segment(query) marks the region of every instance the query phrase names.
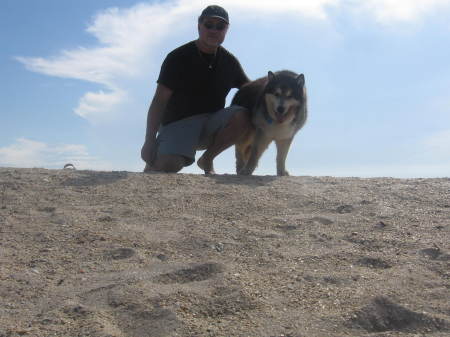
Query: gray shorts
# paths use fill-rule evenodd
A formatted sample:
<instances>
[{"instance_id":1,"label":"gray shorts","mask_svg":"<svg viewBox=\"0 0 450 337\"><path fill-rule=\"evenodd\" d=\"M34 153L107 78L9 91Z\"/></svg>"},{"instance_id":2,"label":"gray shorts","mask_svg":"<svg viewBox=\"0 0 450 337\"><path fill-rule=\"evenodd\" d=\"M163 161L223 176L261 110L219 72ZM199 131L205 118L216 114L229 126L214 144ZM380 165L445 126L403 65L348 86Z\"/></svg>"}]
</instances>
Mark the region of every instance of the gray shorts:
<instances>
[{"instance_id":1,"label":"gray shorts","mask_svg":"<svg viewBox=\"0 0 450 337\"><path fill-rule=\"evenodd\" d=\"M196 115L162 126L159 130L157 138L158 154L171 155L180 155L186 158L185 166L191 165L195 160L195 155L197 150L205 150L212 142L217 132L226 127L232 115L237 111L244 108L237 106L227 107L212 114L206 114Z\"/></svg>"}]
</instances>

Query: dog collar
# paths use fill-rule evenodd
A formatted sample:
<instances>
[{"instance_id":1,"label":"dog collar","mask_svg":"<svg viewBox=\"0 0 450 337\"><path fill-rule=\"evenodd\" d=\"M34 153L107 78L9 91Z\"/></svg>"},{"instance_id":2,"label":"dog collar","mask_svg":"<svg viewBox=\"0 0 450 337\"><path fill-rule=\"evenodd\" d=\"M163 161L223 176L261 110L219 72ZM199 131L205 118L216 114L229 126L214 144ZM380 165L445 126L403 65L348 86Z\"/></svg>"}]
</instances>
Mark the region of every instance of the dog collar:
<instances>
[{"instance_id":1,"label":"dog collar","mask_svg":"<svg viewBox=\"0 0 450 337\"><path fill-rule=\"evenodd\" d=\"M267 112L267 111L264 112L264 116L266 120L266 121L268 124L272 124L273 123L273 119L271 118Z\"/></svg>"}]
</instances>

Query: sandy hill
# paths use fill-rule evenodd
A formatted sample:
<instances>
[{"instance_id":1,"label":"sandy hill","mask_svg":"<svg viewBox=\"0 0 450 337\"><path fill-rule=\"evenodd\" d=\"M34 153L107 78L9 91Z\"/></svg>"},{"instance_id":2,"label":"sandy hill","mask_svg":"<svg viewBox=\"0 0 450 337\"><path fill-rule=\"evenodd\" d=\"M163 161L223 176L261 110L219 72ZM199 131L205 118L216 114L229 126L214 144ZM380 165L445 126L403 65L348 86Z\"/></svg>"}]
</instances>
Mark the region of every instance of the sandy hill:
<instances>
[{"instance_id":1,"label":"sandy hill","mask_svg":"<svg viewBox=\"0 0 450 337\"><path fill-rule=\"evenodd\" d=\"M317 177L241 177L226 175L207 177L199 175L0 168L0 336L160 337L223 336L303 337L376 336L450 336L450 179L372 179Z\"/></svg>"}]
</instances>

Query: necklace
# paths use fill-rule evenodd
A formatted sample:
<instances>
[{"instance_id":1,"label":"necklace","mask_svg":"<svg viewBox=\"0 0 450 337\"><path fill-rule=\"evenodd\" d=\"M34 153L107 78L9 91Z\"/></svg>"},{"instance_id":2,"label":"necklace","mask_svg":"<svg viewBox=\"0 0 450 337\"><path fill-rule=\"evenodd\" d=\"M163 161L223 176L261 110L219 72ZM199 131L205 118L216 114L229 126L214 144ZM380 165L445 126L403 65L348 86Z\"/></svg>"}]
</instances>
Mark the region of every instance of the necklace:
<instances>
[{"instance_id":1,"label":"necklace","mask_svg":"<svg viewBox=\"0 0 450 337\"><path fill-rule=\"evenodd\" d=\"M215 62L216 61L217 49L215 50L214 54L210 54L202 52L197 46L198 53L201 58L207 63L208 67L208 69L212 70Z\"/></svg>"}]
</instances>

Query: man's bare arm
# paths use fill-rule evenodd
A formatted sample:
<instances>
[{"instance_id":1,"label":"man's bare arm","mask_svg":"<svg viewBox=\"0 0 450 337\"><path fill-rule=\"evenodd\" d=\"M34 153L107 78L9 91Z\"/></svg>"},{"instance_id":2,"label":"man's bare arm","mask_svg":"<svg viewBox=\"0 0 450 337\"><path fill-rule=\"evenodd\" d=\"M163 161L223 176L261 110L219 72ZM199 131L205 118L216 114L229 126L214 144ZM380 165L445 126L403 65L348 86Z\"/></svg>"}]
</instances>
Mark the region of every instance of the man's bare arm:
<instances>
[{"instance_id":1,"label":"man's bare arm","mask_svg":"<svg viewBox=\"0 0 450 337\"><path fill-rule=\"evenodd\" d=\"M146 140L155 138L158 130L161 123L162 116L169 100L172 94L172 90L161 84L158 84L155 93L148 111L147 121Z\"/></svg>"},{"instance_id":2,"label":"man's bare arm","mask_svg":"<svg viewBox=\"0 0 450 337\"><path fill-rule=\"evenodd\" d=\"M172 90L161 84L158 84L155 93L148 111L146 133L145 142L142 148L141 152L141 156L143 160L149 164L153 161L155 153L156 147L156 135L160 126L163 114L169 100L173 92Z\"/></svg>"}]
</instances>

